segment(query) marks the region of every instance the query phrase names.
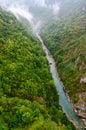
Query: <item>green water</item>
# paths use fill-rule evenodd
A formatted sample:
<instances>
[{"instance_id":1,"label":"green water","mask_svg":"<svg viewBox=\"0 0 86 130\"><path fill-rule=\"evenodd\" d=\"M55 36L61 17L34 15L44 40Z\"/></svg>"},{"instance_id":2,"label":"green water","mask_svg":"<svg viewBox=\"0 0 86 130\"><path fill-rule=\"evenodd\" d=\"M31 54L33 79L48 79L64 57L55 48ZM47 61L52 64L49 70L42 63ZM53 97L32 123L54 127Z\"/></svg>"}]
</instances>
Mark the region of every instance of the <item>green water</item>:
<instances>
[{"instance_id":1,"label":"green water","mask_svg":"<svg viewBox=\"0 0 86 130\"><path fill-rule=\"evenodd\" d=\"M63 87L59 79L56 68L54 59L53 59L48 50L44 44L43 41L39 35L37 33L37 36L42 44L42 46L46 54L47 59L50 65L50 71L54 80L55 85L59 96L60 104L61 105L63 110L66 114L70 121L72 121L78 130L84 130L83 126L81 121L74 111L65 93L63 89Z\"/></svg>"}]
</instances>

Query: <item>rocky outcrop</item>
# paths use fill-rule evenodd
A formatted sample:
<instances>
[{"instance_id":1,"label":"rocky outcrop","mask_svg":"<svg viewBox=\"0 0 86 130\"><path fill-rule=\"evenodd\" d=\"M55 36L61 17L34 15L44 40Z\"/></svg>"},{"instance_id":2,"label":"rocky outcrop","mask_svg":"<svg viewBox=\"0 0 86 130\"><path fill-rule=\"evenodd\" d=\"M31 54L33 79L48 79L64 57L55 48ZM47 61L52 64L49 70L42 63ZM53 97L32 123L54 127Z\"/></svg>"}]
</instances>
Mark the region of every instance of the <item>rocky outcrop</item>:
<instances>
[{"instance_id":1,"label":"rocky outcrop","mask_svg":"<svg viewBox=\"0 0 86 130\"><path fill-rule=\"evenodd\" d=\"M73 104L75 111L80 119L81 119L84 125L84 126L86 130L86 93L84 91L83 93L79 93L76 95L79 99L79 101L75 104Z\"/></svg>"},{"instance_id":2,"label":"rocky outcrop","mask_svg":"<svg viewBox=\"0 0 86 130\"><path fill-rule=\"evenodd\" d=\"M86 77L82 78L81 77L80 83L85 83L86 85Z\"/></svg>"}]
</instances>

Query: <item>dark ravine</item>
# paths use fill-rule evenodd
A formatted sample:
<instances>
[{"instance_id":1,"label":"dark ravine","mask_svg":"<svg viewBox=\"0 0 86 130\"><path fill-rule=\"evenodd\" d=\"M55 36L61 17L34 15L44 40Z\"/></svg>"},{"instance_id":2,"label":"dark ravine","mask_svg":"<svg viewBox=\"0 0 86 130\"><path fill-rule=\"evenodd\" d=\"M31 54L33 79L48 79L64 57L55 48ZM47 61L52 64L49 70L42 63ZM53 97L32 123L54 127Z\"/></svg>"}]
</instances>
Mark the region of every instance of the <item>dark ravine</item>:
<instances>
[{"instance_id":1,"label":"dark ravine","mask_svg":"<svg viewBox=\"0 0 86 130\"><path fill-rule=\"evenodd\" d=\"M63 110L66 114L70 121L75 125L78 130L84 130L84 129L83 125L80 119L73 109L71 104L68 99L63 88L63 86L61 82L60 81L56 68L55 62L52 56L51 56L49 51L44 44L42 39L38 33L36 34L38 38L42 44L42 47L46 54L46 56L50 66L50 71L54 80L55 85L58 93L59 95L59 99L60 105L61 105Z\"/></svg>"}]
</instances>

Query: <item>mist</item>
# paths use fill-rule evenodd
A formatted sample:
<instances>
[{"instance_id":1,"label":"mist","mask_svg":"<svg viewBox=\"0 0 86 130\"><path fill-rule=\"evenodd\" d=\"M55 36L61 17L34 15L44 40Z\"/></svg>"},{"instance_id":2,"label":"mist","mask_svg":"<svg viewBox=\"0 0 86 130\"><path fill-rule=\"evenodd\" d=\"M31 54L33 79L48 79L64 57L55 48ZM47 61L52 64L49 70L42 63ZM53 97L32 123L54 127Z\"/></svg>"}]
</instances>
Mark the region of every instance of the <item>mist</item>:
<instances>
[{"instance_id":1,"label":"mist","mask_svg":"<svg viewBox=\"0 0 86 130\"><path fill-rule=\"evenodd\" d=\"M28 21L35 31L39 31L44 23L49 20L53 18L54 20L54 18L58 18L58 14L60 9L60 2L57 0L57 1L55 0L51 0L54 2L52 2L49 0L47 0L47 3L46 0L28 0L30 1L26 0L14 0L16 1L12 0L0 0L0 7L9 12L10 12L14 14L19 21L21 16L22 17L26 19L27 21L28 19Z\"/></svg>"}]
</instances>

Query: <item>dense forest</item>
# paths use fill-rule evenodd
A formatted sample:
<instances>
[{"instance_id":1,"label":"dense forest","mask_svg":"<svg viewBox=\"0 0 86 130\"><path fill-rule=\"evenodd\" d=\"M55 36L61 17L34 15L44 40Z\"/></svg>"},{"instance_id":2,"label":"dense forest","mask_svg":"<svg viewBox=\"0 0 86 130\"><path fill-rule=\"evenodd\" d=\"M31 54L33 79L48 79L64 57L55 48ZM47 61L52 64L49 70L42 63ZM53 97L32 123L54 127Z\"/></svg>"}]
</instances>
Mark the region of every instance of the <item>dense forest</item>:
<instances>
[{"instance_id":1,"label":"dense forest","mask_svg":"<svg viewBox=\"0 0 86 130\"><path fill-rule=\"evenodd\" d=\"M69 0L68 6L63 5L63 7L60 13L61 17L62 18L57 21L56 21L51 24L47 24L44 28L41 34L43 39L44 39L45 44L50 51L54 58L56 62L58 72L61 79L65 87L65 90L67 94L68 94L76 109L79 110L80 113L79 114L84 117L86 118L86 2L85 0L81 1L82 0L77 0L76 3L76 4L71 1L71 3ZM67 14L66 12L67 10Z\"/></svg>"},{"instance_id":2,"label":"dense forest","mask_svg":"<svg viewBox=\"0 0 86 130\"><path fill-rule=\"evenodd\" d=\"M20 23L17 20L11 13L8 13L0 9L0 130L53 130L75 130L75 128L71 122L70 123L66 116L62 111L62 109L59 103L59 99L50 72L48 62L42 49L41 44L37 38L29 33L27 29Z\"/></svg>"}]
</instances>

